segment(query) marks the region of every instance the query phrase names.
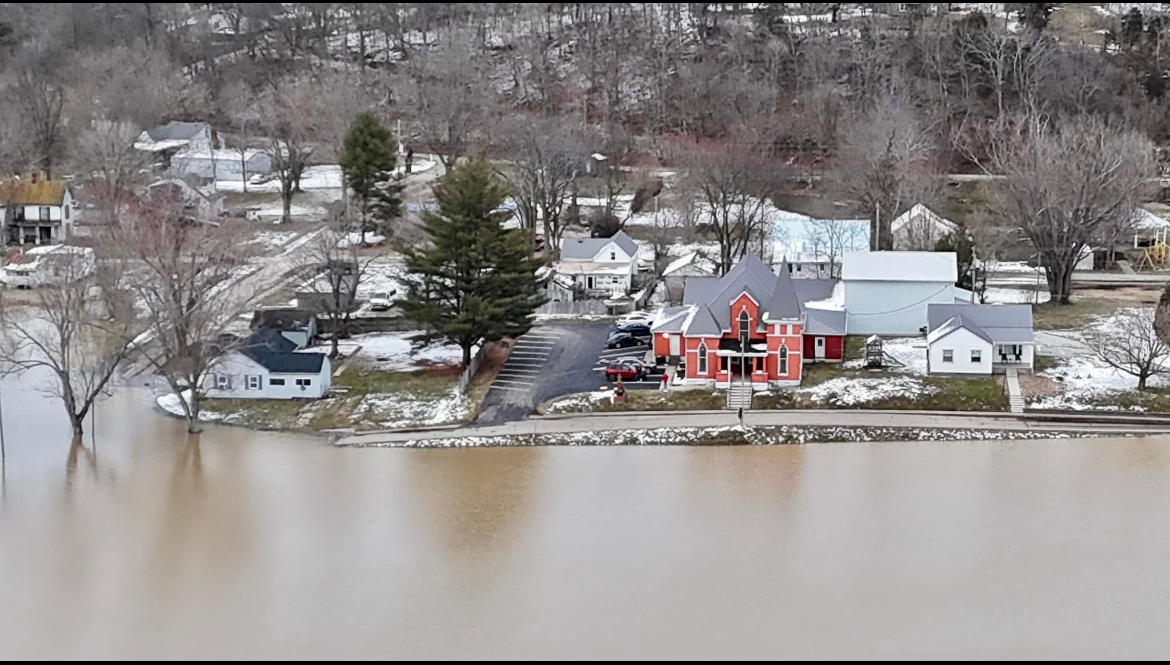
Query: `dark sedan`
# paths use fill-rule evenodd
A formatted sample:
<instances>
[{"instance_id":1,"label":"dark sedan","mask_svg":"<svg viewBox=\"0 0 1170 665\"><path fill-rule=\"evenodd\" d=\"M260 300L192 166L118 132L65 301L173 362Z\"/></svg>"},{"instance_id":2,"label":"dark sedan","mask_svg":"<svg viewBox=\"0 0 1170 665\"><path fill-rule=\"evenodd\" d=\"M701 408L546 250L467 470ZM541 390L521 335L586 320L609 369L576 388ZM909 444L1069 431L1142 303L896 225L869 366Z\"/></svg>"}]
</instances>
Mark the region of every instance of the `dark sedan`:
<instances>
[{"instance_id":1,"label":"dark sedan","mask_svg":"<svg viewBox=\"0 0 1170 665\"><path fill-rule=\"evenodd\" d=\"M612 349L628 348L638 346L644 343L633 335L626 332L617 332L610 335L607 341L607 348Z\"/></svg>"}]
</instances>

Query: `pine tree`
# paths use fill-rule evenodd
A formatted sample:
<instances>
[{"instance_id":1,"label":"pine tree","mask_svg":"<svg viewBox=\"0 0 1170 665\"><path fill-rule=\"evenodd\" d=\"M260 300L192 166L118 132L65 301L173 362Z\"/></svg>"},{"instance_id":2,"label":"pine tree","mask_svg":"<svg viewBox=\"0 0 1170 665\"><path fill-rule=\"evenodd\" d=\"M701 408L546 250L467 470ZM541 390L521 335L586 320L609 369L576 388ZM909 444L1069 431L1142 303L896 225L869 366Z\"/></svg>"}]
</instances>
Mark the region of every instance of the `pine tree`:
<instances>
[{"instance_id":1,"label":"pine tree","mask_svg":"<svg viewBox=\"0 0 1170 665\"><path fill-rule=\"evenodd\" d=\"M397 163L397 144L392 130L382 124L375 114L367 111L356 115L344 137L340 162L347 185L353 192L359 208L359 216L363 245L368 232L386 231L387 222L401 214L401 195L403 188L393 173Z\"/></svg>"},{"instance_id":2,"label":"pine tree","mask_svg":"<svg viewBox=\"0 0 1170 665\"><path fill-rule=\"evenodd\" d=\"M434 189L439 212L423 214L423 227L431 243L425 248L408 248L404 255L408 271L406 296L399 303L405 316L462 348L464 367L470 363L474 345L524 334L531 326L532 313L545 301L536 274L540 264L530 257L531 238L525 230L503 230L501 225L511 214L499 211L509 192L483 158L477 158L465 164L454 167Z\"/></svg>"}]
</instances>

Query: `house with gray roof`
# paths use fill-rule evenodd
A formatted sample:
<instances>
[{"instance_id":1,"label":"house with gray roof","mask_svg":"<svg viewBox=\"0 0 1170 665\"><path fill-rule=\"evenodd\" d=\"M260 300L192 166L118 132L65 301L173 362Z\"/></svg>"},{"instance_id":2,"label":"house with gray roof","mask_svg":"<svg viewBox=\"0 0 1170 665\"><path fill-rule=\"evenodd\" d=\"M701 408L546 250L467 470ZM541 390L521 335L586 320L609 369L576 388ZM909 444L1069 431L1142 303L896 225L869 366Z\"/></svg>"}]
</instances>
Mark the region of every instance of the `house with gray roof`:
<instances>
[{"instance_id":1,"label":"house with gray roof","mask_svg":"<svg viewBox=\"0 0 1170 665\"><path fill-rule=\"evenodd\" d=\"M931 304L928 308L928 327L927 338L928 372L933 375L946 374L989 375L1012 368L1031 371L1034 365L1035 344L1031 306L1026 304L998 305L954 304Z\"/></svg>"},{"instance_id":2,"label":"house with gray roof","mask_svg":"<svg viewBox=\"0 0 1170 665\"><path fill-rule=\"evenodd\" d=\"M611 298L628 294L631 290L637 269L639 248L637 243L622 231L609 238L566 238L562 240L560 260L554 266L556 275L571 279L574 289L587 298Z\"/></svg>"},{"instance_id":3,"label":"house with gray roof","mask_svg":"<svg viewBox=\"0 0 1170 665\"><path fill-rule=\"evenodd\" d=\"M305 350L303 346L285 336L282 331L269 327L259 327L247 338L216 358L205 377L207 397L231 399L317 399L327 395L331 387L331 363L326 353L313 350Z\"/></svg>"}]
</instances>

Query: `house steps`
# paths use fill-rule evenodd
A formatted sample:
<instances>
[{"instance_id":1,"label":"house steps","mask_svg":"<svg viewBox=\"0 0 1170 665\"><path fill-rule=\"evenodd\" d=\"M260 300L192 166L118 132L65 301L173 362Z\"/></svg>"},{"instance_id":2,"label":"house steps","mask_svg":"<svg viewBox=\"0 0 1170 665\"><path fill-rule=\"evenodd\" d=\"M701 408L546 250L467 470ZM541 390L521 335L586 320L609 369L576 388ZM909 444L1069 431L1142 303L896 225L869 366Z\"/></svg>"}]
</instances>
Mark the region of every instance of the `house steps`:
<instances>
[{"instance_id":1,"label":"house steps","mask_svg":"<svg viewBox=\"0 0 1170 665\"><path fill-rule=\"evenodd\" d=\"M737 410L741 408L745 410L750 410L752 401L753 389L751 384L738 383L733 383L728 389L727 394L727 408L731 410Z\"/></svg>"},{"instance_id":2,"label":"house steps","mask_svg":"<svg viewBox=\"0 0 1170 665\"><path fill-rule=\"evenodd\" d=\"M1020 414L1024 413L1025 403L1019 383L1018 378L1018 371L1014 368L1008 368L1006 371L1006 382L1008 387L1010 411L1014 414Z\"/></svg>"}]
</instances>

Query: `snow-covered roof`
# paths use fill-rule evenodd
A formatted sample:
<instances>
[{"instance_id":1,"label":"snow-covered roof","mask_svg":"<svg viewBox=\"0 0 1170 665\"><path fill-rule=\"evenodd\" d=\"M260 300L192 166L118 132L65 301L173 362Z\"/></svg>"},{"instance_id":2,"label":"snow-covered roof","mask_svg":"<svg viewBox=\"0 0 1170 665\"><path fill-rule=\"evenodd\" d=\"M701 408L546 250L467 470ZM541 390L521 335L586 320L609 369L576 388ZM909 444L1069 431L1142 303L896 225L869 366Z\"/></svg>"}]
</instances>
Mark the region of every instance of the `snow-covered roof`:
<instances>
[{"instance_id":1,"label":"snow-covered roof","mask_svg":"<svg viewBox=\"0 0 1170 665\"><path fill-rule=\"evenodd\" d=\"M843 259L842 278L846 281L926 282L956 282L958 274L956 253L949 252L879 251L846 253Z\"/></svg>"},{"instance_id":2,"label":"snow-covered roof","mask_svg":"<svg viewBox=\"0 0 1170 665\"><path fill-rule=\"evenodd\" d=\"M952 233L959 228L957 224L938 215L922 204L916 204L891 222L891 231L895 234L908 224L912 223L916 225L930 225L942 235Z\"/></svg>"},{"instance_id":3,"label":"snow-covered roof","mask_svg":"<svg viewBox=\"0 0 1170 665\"><path fill-rule=\"evenodd\" d=\"M714 266L711 261L702 256L699 252L693 251L671 262L663 271L662 276L665 277L681 271L689 266L694 268L698 271L707 274L712 274L714 271Z\"/></svg>"},{"instance_id":4,"label":"snow-covered roof","mask_svg":"<svg viewBox=\"0 0 1170 665\"><path fill-rule=\"evenodd\" d=\"M134 148L142 151L153 152L161 152L169 150L177 150L190 145L190 139L173 139L154 141L148 139L143 141L141 137L134 144Z\"/></svg>"},{"instance_id":5,"label":"snow-covered roof","mask_svg":"<svg viewBox=\"0 0 1170 665\"><path fill-rule=\"evenodd\" d=\"M1142 208L1136 208L1133 214L1133 224L1134 228L1144 230L1158 230L1166 228L1170 228L1170 220L1164 218L1156 214Z\"/></svg>"}]
</instances>

